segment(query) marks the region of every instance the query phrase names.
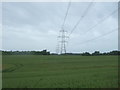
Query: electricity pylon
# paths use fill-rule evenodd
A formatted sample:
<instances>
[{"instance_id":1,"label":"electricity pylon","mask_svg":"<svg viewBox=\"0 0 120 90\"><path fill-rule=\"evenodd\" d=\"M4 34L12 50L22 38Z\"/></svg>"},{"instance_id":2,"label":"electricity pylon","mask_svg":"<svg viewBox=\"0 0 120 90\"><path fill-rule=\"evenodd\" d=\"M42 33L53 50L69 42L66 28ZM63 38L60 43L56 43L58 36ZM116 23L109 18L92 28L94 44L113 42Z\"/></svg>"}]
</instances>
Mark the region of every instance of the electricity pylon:
<instances>
[{"instance_id":1,"label":"electricity pylon","mask_svg":"<svg viewBox=\"0 0 120 90\"><path fill-rule=\"evenodd\" d=\"M57 47L56 52L59 54L65 54L66 52L66 44L67 40L66 42L67 35L66 37L66 32L63 27L64 27L65 23L68 13L71 3L71 0L68 4L67 10L64 18L62 26L62 30L60 30L60 36L59 34L58 39L60 39L60 43L59 41Z\"/></svg>"},{"instance_id":2,"label":"electricity pylon","mask_svg":"<svg viewBox=\"0 0 120 90\"><path fill-rule=\"evenodd\" d=\"M66 33L67 33L62 27L62 30L60 30L60 35L58 36L58 40L60 40L58 43L57 53L60 54L65 54L66 52L66 45L68 36L67 38Z\"/></svg>"}]
</instances>

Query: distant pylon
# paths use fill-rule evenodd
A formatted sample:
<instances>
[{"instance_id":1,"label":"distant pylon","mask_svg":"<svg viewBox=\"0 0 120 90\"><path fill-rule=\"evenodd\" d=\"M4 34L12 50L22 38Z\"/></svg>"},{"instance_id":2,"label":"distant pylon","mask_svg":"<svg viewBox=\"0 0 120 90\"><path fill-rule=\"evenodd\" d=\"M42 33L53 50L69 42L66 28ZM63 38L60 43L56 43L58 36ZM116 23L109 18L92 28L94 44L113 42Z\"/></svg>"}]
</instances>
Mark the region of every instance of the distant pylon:
<instances>
[{"instance_id":1,"label":"distant pylon","mask_svg":"<svg viewBox=\"0 0 120 90\"><path fill-rule=\"evenodd\" d=\"M65 54L66 52L66 41L67 35L66 37L66 32L63 27L65 26L65 24L68 13L71 3L71 0L68 4L68 5L65 16L63 22L62 26L62 30L60 30L60 36L59 34L58 39L60 39L60 42L58 41L57 49L56 50L57 52L55 53L61 54Z\"/></svg>"},{"instance_id":2,"label":"distant pylon","mask_svg":"<svg viewBox=\"0 0 120 90\"><path fill-rule=\"evenodd\" d=\"M68 36L67 38L66 34L67 32L62 28L63 29L59 31L60 33L60 35L58 37L59 43L58 41L57 52L59 54L65 54L66 52L66 45Z\"/></svg>"}]
</instances>

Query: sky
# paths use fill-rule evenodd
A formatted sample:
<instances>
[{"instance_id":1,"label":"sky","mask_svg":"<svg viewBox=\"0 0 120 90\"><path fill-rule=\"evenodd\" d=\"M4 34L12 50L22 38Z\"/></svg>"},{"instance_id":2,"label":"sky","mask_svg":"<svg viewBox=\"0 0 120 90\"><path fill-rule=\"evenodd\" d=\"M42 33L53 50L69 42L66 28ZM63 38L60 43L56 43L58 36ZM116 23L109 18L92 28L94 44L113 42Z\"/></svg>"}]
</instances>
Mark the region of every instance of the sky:
<instances>
[{"instance_id":1,"label":"sky","mask_svg":"<svg viewBox=\"0 0 120 90\"><path fill-rule=\"evenodd\" d=\"M30 50L28 51L35 50L40 50L46 49L51 52L56 52L56 47L58 42L57 38L61 29L68 5L69 2L5 2L3 3L2 4L2 24L1 23L0 25L2 25L2 48L4 50ZM114 50L118 50L118 30L117 32L118 24L118 13L117 11L118 7L118 3L116 2L93 2L91 6L92 7L89 7L88 11L84 16L84 17L80 22L76 28L67 41L68 41L66 48L68 53L75 52L73 53L86 52L91 52L98 51L105 52ZM88 6L89 6L90 2L71 2L71 3L65 23L64 28L67 32L68 36L75 24L76 24L83 14ZM97 39L94 39L98 37L101 37ZM109 32L113 31L110 34ZM112 14L110 13L115 12ZM94 27L91 29L89 28ZM88 32L86 31L91 30ZM104 34L108 33L107 35Z\"/></svg>"}]
</instances>

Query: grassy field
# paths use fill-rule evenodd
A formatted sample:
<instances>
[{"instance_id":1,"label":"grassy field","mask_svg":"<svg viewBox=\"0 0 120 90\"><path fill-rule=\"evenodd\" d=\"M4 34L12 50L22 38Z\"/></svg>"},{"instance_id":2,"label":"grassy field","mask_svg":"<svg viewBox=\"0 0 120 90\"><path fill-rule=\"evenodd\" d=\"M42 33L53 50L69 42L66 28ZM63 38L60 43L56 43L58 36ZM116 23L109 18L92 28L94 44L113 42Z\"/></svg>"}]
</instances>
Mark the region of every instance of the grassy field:
<instances>
[{"instance_id":1,"label":"grassy field","mask_svg":"<svg viewBox=\"0 0 120 90\"><path fill-rule=\"evenodd\" d=\"M52 56L26 55L4 55L3 58L3 88L109 88L118 87L118 56Z\"/></svg>"}]
</instances>

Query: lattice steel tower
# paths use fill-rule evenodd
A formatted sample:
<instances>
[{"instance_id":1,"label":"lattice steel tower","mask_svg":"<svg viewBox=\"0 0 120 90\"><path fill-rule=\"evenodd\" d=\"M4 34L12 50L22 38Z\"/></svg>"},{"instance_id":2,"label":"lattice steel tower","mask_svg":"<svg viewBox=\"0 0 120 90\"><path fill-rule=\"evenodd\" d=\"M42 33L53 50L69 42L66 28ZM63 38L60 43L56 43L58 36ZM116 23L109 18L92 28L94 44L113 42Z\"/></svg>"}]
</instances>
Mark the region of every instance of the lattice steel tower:
<instances>
[{"instance_id":1,"label":"lattice steel tower","mask_svg":"<svg viewBox=\"0 0 120 90\"><path fill-rule=\"evenodd\" d=\"M66 52L66 45L67 41L66 41L68 37L67 38L66 33L67 33L64 29L63 27L61 31L60 29L60 36L58 36L59 40L60 40L59 45L59 53L61 54L65 54Z\"/></svg>"},{"instance_id":2,"label":"lattice steel tower","mask_svg":"<svg viewBox=\"0 0 120 90\"><path fill-rule=\"evenodd\" d=\"M68 5L67 9L63 22L61 30L59 31L58 42L56 52L59 54L65 54L66 52L66 45L67 41L66 40L68 37L66 35L67 32L64 30L65 23L68 13L68 11L70 7L71 2L69 2Z\"/></svg>"}]
</instances>

